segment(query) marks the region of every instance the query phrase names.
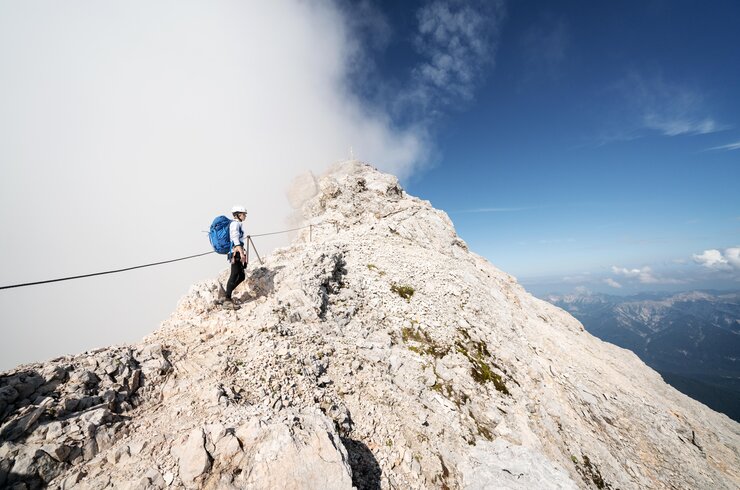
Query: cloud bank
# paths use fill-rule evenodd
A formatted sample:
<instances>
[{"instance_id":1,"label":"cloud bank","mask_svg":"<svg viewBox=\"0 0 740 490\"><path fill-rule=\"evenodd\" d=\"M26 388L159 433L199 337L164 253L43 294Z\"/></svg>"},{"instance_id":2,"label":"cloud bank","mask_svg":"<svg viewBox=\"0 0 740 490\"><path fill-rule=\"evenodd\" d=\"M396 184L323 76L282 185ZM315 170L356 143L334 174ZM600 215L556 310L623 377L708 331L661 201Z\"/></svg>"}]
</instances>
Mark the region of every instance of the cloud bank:
<instances>
[{"instance_id":1,"label":"cloud bank","mask_svg":"<svg viewBox=\"0 0 740 490\"><path fill-rule=\"evenodd\" d=\"M348 158L350 146L357 157L404 177L426 160L426 131L415 123L400 127L383 107L371 105L352 92L348 80L366 47L353 38L352 24L337 3L282 0L271 2L56 2L50 1L0 3L0 63L3 67L0 106L0 225L14 231L3 239L0 260L3 284L123 267L195 253L209 249L204 231L214 216L239 203L249 208L248 232L257 233L284 228L289 208L283 192L292 176L307 170L319 171L335 161ZM7 292L0 296L3 322L10 334L0 349L3 369L23 360L37 359L113 342L136 340L157 326L193 281L212 277L226 264L216 256L138 273ZM436 1L425 10L422 37L430 43L428 63L418 70L419 86L434 92L469 96L477 73L475 57L486 53L480 38L484 22L463 6L452 8ZM286 237L256 240L262 254L285 242ZM40 294L45 308L35 308Z\"/></svg>"},{"instance_id":2,"label":"cloud bank","mask_svg":"<svg viewBox=\"0 0 740 490\"><path fill-rule=\"evenodd\" d=\"M740 271L740 247L732 247L721 251L717 249L709 249L704 251L700 254L694 254L693 257L694 262L712 271L724 271L729 272L736 271Z\"/></svg>"},{"instance_id":3,"label":"cloud bank","mask_svg":"<svg viewBox=\"0 0 740 490\"><path fill-rule=\"evenodd\" d=\"M612 266L612 272L617 275L630 279L636 280L642 284L681 284L683 281L673 278L660 276L654 273L651 267L647 266L640 268L629 269L622 267Z\"/></svg>"},{"instance_id":4,"label":"cloud bank","mask_svg":"<svg viewBox=\"0 0 740 490\"><path fill-rule=\"evenodd\" d=\"M657 263L657 271L649 265L631 268L618 266L612 266L608 272L584 273L567 276L555 277L546 276L525 280L526 285L537 289L540 294L566 290L576 291L580 287L590 290L615 294L663 291L685 291L689 288L696 290L707 289L726 290L736 290L740 279L740 246L723 249L708 249L686 258L667 259Z\"/></svg>"}]
</instances>

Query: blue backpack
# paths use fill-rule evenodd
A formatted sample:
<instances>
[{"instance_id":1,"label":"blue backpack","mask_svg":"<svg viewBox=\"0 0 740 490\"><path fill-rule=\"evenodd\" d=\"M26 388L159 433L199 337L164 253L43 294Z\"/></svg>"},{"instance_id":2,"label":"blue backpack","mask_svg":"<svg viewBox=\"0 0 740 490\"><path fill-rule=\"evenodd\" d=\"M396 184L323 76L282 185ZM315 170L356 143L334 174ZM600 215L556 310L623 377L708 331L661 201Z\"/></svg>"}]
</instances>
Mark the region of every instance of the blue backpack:
<instances>
[{"instance_id":1,"label":"blue backpack","mask_svg":"<svg viewBox=\"0 0 740 490\"><path fill-rule=\"evenodd\" d=\"M209 233L209 239L214 251L220 254L228 254L231 249L231 243L229 229L231 220L225 216L221 215L214 219L211 225Z\"/></svg>"}]
</instances>

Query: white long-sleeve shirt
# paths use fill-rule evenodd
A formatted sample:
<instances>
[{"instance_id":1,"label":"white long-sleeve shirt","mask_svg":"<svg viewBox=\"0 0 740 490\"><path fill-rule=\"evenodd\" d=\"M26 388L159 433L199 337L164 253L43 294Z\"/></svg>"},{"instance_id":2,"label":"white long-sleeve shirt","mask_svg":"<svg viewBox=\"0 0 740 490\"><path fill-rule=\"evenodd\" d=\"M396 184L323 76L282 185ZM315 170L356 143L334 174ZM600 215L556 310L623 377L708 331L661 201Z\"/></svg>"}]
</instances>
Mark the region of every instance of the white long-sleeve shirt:
<instances>
[{"instance_id":1,"label":"white long-sleeve shirt","mask_svg":"<svg viewBox=\"0 0 740 490\"><path fill-rule=\"evenodd\" d=\"M231 243L233 248L239 245L243 245L243 235L244 237L243 222L236 220L232 220L230 224L229 231Z\"/></svg>"}]
</instances>

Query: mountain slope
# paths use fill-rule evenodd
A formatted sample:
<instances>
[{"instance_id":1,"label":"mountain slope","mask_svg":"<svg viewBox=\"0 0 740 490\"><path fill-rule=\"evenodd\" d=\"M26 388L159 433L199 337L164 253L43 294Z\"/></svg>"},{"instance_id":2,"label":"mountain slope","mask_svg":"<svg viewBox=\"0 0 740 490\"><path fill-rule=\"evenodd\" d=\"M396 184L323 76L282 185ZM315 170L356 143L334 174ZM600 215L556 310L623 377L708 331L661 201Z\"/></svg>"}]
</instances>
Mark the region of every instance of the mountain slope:
<instances>
[{"instance_id":1,"label":"mountain slope","mask_svg":"<svg viewBox=\"0 0 740 490\"><path fill-rule=\"evenodd\" d=\"M396 179L357 162L346 162L319 179L301 179L301 218L313 228L303 230L290 247L275 251L260 268L251 269L247 284L236 292L246 303L236 312L213 307L219 286L213 281L195 285L162 327L137 346L113 348L21 367L0 377L3 408L0 430L0 485L16 481L80 488L162 488L166 486L220 488L561 488L736 488L740 483L740 425L674 390L630 352L594 338L568 313L527 293L516 281L467 249L445 214L402 191Z\"/></svg>"},{"instance_id":2,"label":"mountain slope","mask_svg":"<svg viewBox=\"0 0 740 490\"><path fill-rule=\"evenodd\" d=\"M695 291L685 293L627 297L592 294L559 296L551 295L544 298L571 313L582 322L589 332L604 340L631 350L649 365L660 372L667 381L684 392L735 419L740 420L740 312L740 293Z\"/></svg>"}]
</instances>

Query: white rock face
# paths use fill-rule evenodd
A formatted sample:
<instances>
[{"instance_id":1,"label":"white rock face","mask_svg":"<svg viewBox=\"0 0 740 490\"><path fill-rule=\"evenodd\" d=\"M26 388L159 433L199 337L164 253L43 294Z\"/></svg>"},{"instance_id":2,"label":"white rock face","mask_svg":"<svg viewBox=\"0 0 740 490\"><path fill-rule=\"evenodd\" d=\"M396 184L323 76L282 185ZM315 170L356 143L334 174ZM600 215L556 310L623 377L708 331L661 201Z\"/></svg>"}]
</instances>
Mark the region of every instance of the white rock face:
<instances>
[{"instance_id":1,"label":"white rock face","mask_svg":"<svg viewBox=\"0 0 740 490\"><path fill-rule=\"evenodd\" d=\"M275 251L261 267L253 268L235 295L245 303L235 312L214 306L220 287L216 280L194 285L162 327L136 346L114 347L25 366L0 375L0 487L19 485L70 488L371 488L695 488L734 489L740 487L740 425L674 390L632 353L595 339L569 314L526 293L515 280L466 248L446 214L405 193L394 178L357 162L347 162L321 177L298 179L291 199L307 226L289 247Z\"/></svg>"},{"instance_id":2,"label":"white rock face","mask_svg":"<svg viewBox=\"0 0 740 490\"><path fill-rule=\"evenodd\" d=\"M205 444L205 436L202 428L198 427L190 432L184 444L173 449L178 457L179 471L179 475L181 479L186 486L194 483L196 479L205 473L210 468L211 464L210 457L204 446Z\"/></svg>"},{"instance_id":3,"label":"white rock face","mask_svg":"<svg viewBox=\"0 0 740 490\"><path fill-rule=\"evenodd\" d=\"M326 489L352 489L352 475L346 450L340 441L331 421L319 412L298 416L288 413L288 421L269 424L263 427L251 429L255 431L244 438L246 445L245 454L238 466L246 469L234 483L240 487L266 489L278 488L296 490L307 488Z\"/></svg>"},{"instance_id":4,"label":"white rock face","mask_svg":"<svg viewBox=\"0 0 740 490\"><path fill-rule=\"evenodd\" d=\"M532 451L521 445L514 445L501 438L497 438L494 442L483 441L477 444L470 452L470 458L462 463L459 468L465 488L474 489L507 488L568 489L574 489L578 488L565 471L549 461L540 453Z\"/></svg>"}]
</instances>

